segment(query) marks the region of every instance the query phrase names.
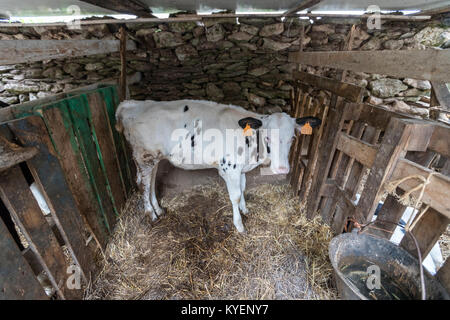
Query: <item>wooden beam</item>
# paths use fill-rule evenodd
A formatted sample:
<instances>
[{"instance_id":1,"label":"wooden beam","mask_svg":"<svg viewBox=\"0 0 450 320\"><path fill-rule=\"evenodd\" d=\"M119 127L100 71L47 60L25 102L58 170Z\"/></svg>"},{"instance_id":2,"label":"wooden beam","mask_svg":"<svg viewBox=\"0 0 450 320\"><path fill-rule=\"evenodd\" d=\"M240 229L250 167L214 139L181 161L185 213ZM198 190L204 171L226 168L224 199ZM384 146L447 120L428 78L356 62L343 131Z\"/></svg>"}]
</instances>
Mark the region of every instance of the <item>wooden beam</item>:
<instances>
[{"instance_id":1,"label":"wooden beam","mask_svg":"<svg viewBox=\"0 0 450 320\"><path fill-rule=\"evenodd\" d=\"M366 142L362 141L343 132L340 131L336 148L344 153L362 164L367 168L371 168L374 162L378 149L377 147Z\"/></svg>"},{"instance_id":2,"label":"wooden beam","mask_svg":"<svg viewBox=\"0 0 450 320\"><path fill-rule=\"evenodd\" d=\"M448 292L450 292L450 259L447 258L444 264L438 271L436 275L436 276L439 281Z\"/></svg>"},{"instance_id":3,"label":"wooden beam","mask_svg":"<svg viewBox=\"0 0 450 320\"><path fill-rule=\"evenodd\" d=\"M431 15L431 16L439 14L444 13L450 12L450 5L445 6L440 8L437 8L426 10L421 11L415 14L418 15Z\"/></svg>"},{"instance_id":4,"label":"wooden beam","mask_svg":"<svg viewBox=\"0 0 450 320\"><path fill-rule=\"evenodd\" d=\"M430 179L430 183L426 187L422 199L423 202L429 205L440 213L450 219L450 208L448 204L448 190L450 190L450 178L442 174L437 173L427 168L421 166L411 161L404 159L400 159L394 169L391 178L390 176L390 181L392 181L410 176L419 175L427 178L430 173L434 172ZM421 181L414 179L410 179L399 185L400 189L407 191L417 186ZM418 197L420 190L412 193L413 196Z\"/></svg>"},{"instance_id":5,"label":"wooden beam","mask_svg":"<svg viewBox=\"0 0 450 320\"><path fill-rule=\"evenodd\" d=\"M120 27L120 59L121 63L120 70L121 71L120 75L119 84L120 91L119 98L120 96L120 101L122 101L126 99L127 86L126 77L127 77L126 66L127 62L126 62L127 40L127 33L124 27Z\"/></svg>"},{"instance_id":6,"label":"wooden beam","mask_svg":"<svg viewBox=\"0 0 450 320\"><path fill-rule=\"evenodd\" d=\"M309 52L292 52L289 56L289 61L307 65L334 68L343 69L358 72L363 72L387 75L400 78L407 77L435 81L450 82L450 53L450 49L440 50L428 50L407 50L359 51Z\"/></svg>"},{"instance_id":7,"label":"wooden beam","mask_svg":"<svg viewBox=\"0 0 450 320\"><path fill-rule=\"evenodd\" d=\"M318 4L324 0L303 0L300 4L284 12L283 16L289 15L303 10L308 9Z\"/></svg>"},{"instance_id":8,"label":"wooden beam","mask_svg":"<svg viewBox=\"0 0 450 320\"><path fill-rule=\"evenodd\" d=\"M364 88L349 83L345 83L334 79L323 77L300 71L293 71L293 78L301 81L316 88L329 91L341 97L348 99L349 101L358 103L362 101L364 92Z\"/></svg>"},{"instance_id":9,"label":"wooden beam","mask_svg":"<svg viewBox=\"0 0 450 320\"><path fill-rule=\"evenodd\" d=\"M135 15L139 17L154 17L151 10L148 5L139 0L129 0L125 1L121 0L80 0L84 2L114 11L121 13L127 14L131 14Z\"/></svg>"},{"instance_id":10,"label":"wooden beam","mask_svg":"<svg viewBox=\"0 0 450 320\"><path fill-rule=\"evenodd\" d=\"M148 23L186 22L193 21L202 21L203 19L226 18L279 18L288 16L290 17L321 18L325 19L328 18L345 20L346 19L366 19L370 17L370 15L363 15L359 16L355 15L327 14L316 14L309 13L305 14L292 14L288 15L282 14L225 14L203 15L195 15L179 17L161 18L141 18L124 20L126 19L102 19L84 20L78 21L80 25L114 24L125 24ZM13 23L6 22L0 23L0 27L59 27L67 27L67 22L43 23ZM382 15L382 19L386 21L413 21L413 22L430 20L431 16L416 16L386 15Z\"/></svg>"},{"instance_id":11,"label":"wooden beam","mask_svg":"<svg viewBox=\"0 0 450 320\"><path fill-rule=\"evenodd\" d=\"M450 112L450 92L445 82L440 82L434 81L430 83L432 84L432 90L435 98L436 100L436 105L442 107L445 111ZM430 105L433 106L435 105Z\"/></svg>"},{"instance_id":12,"label":"wooden beam","mask_svg":"<svg viewBox=\"0 0 450 320\"><path fill-rule=\"evenodd\" d=\"M433 133L431 136L429 143L427 147L427 148L440 154L447 158L450 158L450 129L448 126L440 125L435 125Z\"/></svg>"},{"instance_id":13,"label":"wooden beam","mask_svg":"<svg viewBox=\"0 0 450 320\"><path fill-rule=\"evenodd\" d=\"M26 63L51 59L74 57L118 52L120 48L120 40L4 40L0 42L0 65L5 65L21 63ZM127 46L128 50L135 50L136 46L134 42L129 42Z\"/></svg>"}]
</instances>

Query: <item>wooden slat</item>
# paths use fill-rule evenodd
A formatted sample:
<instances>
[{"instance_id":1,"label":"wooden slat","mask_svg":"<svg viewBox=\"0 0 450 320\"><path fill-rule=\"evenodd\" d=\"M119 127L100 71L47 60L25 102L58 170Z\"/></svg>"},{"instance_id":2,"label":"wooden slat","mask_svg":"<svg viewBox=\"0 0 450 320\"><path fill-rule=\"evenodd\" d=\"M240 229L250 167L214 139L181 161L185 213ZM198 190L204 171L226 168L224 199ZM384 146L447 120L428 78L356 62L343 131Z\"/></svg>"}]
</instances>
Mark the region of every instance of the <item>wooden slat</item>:
<instances>
[{"instance_id":1,"label":"wooden slat","mask_svg":"<svg viewBox=\"0 0 450 320\"><path fill-rule=\"evenodd\" d=\"M43 113L49 132L50 130L52 141L57 151L58 158L63 169L66 179L79 211L83 216L91 230L97 242L103 248L105 247L108 233L101 210L95 197L95 193L90 183L82 156L73 129L66 102L61 102L43 109Z\"/></svg>"},{"instance_id":2,"label":"wooden slat","mask_svg":"<svg viewBox=\"0 0 450 320\"><path fill-rule=\"evenodd\" d=\"M358 222L365 223L371 220L375 210L383 194L380 188L388 178L398 158L406 154L406 148L412 129L412 125L405 122L400 119L392 118L376 156L369 174L356 211L356 218Z\"/></svg>"},{"instance_id":3,"label":"wooden slat","mask_svg":"<svg viewBox=\"0 0 450 320\"><path fill-rule=\"evenodd\" d=\"M7 139L0 135L0 171L5 170L19 163L27 160L33 157L37 154L38 150L35 148L24 148L17 145L7 140Z\"/></svg>"},{"instance_id":4,"label":"wooden slat","mask_svg":"<svg viewBox=\"0 0 450 320\"><path fill-rule=\"evenodd\" d=\"M111 130L119 163L121 169L119 173L124 183L127 195L131 194L132 188L135 184L134 175L132 171L132 156L128 151L125 139L123 135L115 130L115 126L116 122L115 115L116 108L118 107L119 102L119 98L117 92L116 87L111 86L97 90L101 95L104 102L105 109L105 113L107 116Z\"/></svg>"},{"instance_id":5,"label":"wooden slat","mask_svg":"<svg viewBox=\"0 0 450 320\"><path fill-rule=\"evenodd\" d=\"M450 219L450 207L448 203L448 192L450 189L450 178L446 176L421 166L411 161L401 158L397 163L390 178L391 181L397 180L405 177L417 175L423 176L424 178L428 177L430 173L434 173L430 178L430 182L426 187L422 199L422 201L438 211ZM407 191L418 185L421 181L414 179L410 179L401 184L399 187L405 191ZM419 195L419 191L412 194L416 197Z\"/></svg>"},{"instance_id":6,"label":"wooden slat","mask_svg":"<svg viewBox=\"0 0 450 320\"><path fill-rule=\"evenodd\" d=\"M395 224L399 223L400 219L402 218L403 214L407 207L403 205L392 195L388 195L385 200L379 212L378 211L377 221L374 226L379 229L369 228L368 231L370 234L389 239L391 238L396 226Z\"/></svg>"},{"instance_id":7,"label":"wooden slat","mask_svg":"<svg viewBox=\"0 0 450 320\"><path fill-rule=\"evenodd\" d=\"M386 108L381 107L377 106L373 106L369 104L362 104L359 109L359 112L357 117L359 121L363 122L367 124L372 127L384 130L388 125L392 117L401 118L412 118L407 115L394 112Z\"/></svg>"},{"instance_id":8,"label":"wooden slat","mask_svg":"<svg viewBox=\"0 0 450 320\"><path fill-rule=\"evenodd\" d=\"M445 82L441 82L433 81L432 83L431 81L433 94L436 99L436 105L440 106L445 110L449 112L450 112L450 92Z\"/></svg>"},{"instance_id":9,"label":"wooden slat","mask_svg":"<svg viewBox=\"0 0 450 320\"><path fill-rule=\"evenodd\" d=\"M21 230L28 242L31 248L38 258L60 298L65 299L66 295L70 297L70 290L66 290L67 272L67 266L62 249L59 245L30 190L28 185L19 167L15 166L2 174L0 181L0 196L7 207L15 223Z\"/></svg>"},{"instance_id":10,"label":"wooden slat","mask_svg":"<svg viewBox=\"0 0 450 320\"><path fill-rule=\"evenodd\" d=\"M429 141L428 148L429 149L443 155L444 157L449 158L450 158L450 128L447 126L439 125L435 125L434 131Z\"/></svg>"},{"instance_id":11,"label":"wooden slat","mask_svg":"<svg viewBox=\"0 0 450 320\"><path fill-rule=\"evenodd\" d=\"M31 268L23 257L19 249L7 229L1 218L0 220L0 296L0 300L38 300L48 299L42 287L36 278Z\"/></svg>"},{"instance_id":12,"label":"wooden slat","mask_svg":"<svg viewBox=\"0 0 450 320\"><path fill-rule=\"evenodd\" d=\"M96 92L88 95L89 106L92 117L93 126L97 137L101 153L101 157L104 163L108 179L110 183L112 193L118 210L125 204L126 191L119 173L120 169L111 130L107 116L104 111L105 111L104 101L102 99L100 94Z\"/></svg>"},{"instance_id":13,"label":"wooden slat","mask_svg":"<svg viewBox=\"0 0 450 320\"><path fill-rule=\"evenodd\" d=\"M327 173L330 169L337 141L335 138L342 129L345 120L348 115L348 109L346 109L342 106L338 106L338 109L329 109L329 115L327 119L327 123L325 126L323 138L324 143L321 146L316 166L316 178L312 181L311 188L308 195L307 206L307 214L308 218L312 218L315 214L318 208L321 197L320 193L321 187L325 182L327 178Z\"/></svg>"},{"instance_id":14,"label":"wooden slat","mask_svg":"<svg viewBox=\"0 0 450 320\"><path fill-rule=\"evenodd\" d=\"M306 136L299 133L298 132L294 152L293 159L293 163L292 174L290 178L290 182L295 192L299 191L298 190L298 183L299 179L303 176L304 170L304 166L300 165L301 164L302 152L306 138ZM302 117L307 115L307 111L313 103L314 99L310 95L306 95L305 103L302 103L300 107L300 112L298 117Z\"/></svg>"},{"instance_id":15,"label":"wooden slat","mask_svg":"<svg viewBox=\"0 0 450 320\"><path fill-rule=\"evenodd\" d=\"M339 169L338 170L335 180L338 187L344 188L349 177L350 171L353 166L355 159L350 157L346 155L343 160ZM350 135L357 139L361 140L362 137L366 129L366 124L360 122L356 122L351 129ZM367 127L368 129L372 127Z\"/></svg>"},{"instance_id":16,"label":"wooden slat","mask_svg":"<svg viewBox=\"0 0 450 320\"><path fill-rule=\"evenodd\" d=\"M120 40L2 40L0 43L0 65L4 65L33 62L53 59L68 58L90 55L105 54L119 51L120 47ZM136 46L134 42L130 42L127 46L128 50L135 50Z\"/></svg>"},{"instance_id":17,"label":"wooden slat","mask_svg":"<svg viewBox=\"0 0 450 320\"><path fill-rule=\"evenodd\" d=\"M336 148L351 157L355 159L366 167L371 168L375 159L378 149L377 147L366 142L362 141L343 132L339 132Z\"/></svg>"},{"instance_id":18,"label":"wooden slat","mask_svg":"<svg viewBox=\"0 0 450 320\"><path fill-rule=\"evenodd\" d=\"M329 91L352 102L358 103L362 101L364 92L364 88L348 83L342 82L334 79L323 77L300 71L293 71L293 79L299 80L308 84L315 88Z\"/></svg>"},{"instance_id":19,"label":"wooden slat","mask_svg":"<svg viewBox=\"0 0 450 320\"><path fill-rule=\"evenodd\" d=\"M127 64L126 56L127 46L127 32L123 26L120 29L120 77L119 81L120 95L120 100L122 101L127 99Z\"/></svg>"},{"instance_id":20,"label":"wooden slat","mask_svg":"<svg viewBox=\"0 0 450 320\"><path fill-rule=\"evenodd\" d=\"M355 210L355 206L351 200L347 196L342 189L336 186L337 191L333 197L337 200L336 203L337 211L331 224L332 230L334 234L338 234L342 233L346 222L347 222L347 218L353 216Z\"/></svg>"},{"instance_id":21,"label":"wooden slat","mask_svg":"<svg viewBox=\"0 0 450 320\"><path fill-rule=\"evenodd\" d=\"M450 292L450 259L448 258L447 258L444 264L438 271L436 275L436 277L442 285L447 291L448 292Z\"/></svg>"},{"instance_id":22,"label":"wooden slat","mask_svg":"<svg viewBox=\"0 0 450 320\"><path fill-rule=\"evenodd\" d=\"M450 221L450 219L442 215L434 209L429 208L423 215L417 223L413 226L412 232L417 240L422 256L422 260L426 257L440 237L445 231ZM417 257L417 250L413 240L406 234L401 241L400 245L404 248L414 256Z\"/></svg>"},{"instance_id":23,"label":"wooden slat","mask_svg":"<svg viewBox=\"0 0 450 320\"><path fill-rule=\"evenodd\" d=\"M94 190L97 196L99 204L103 211L108 230L111 232L115 222L118 212L115 206L114 199L111 192L109 183L102 160L99 157L99 148L90 112L86 94L73 97L67 101L69 108L73 125L84 161Z\"/></svg>"},{"instance_id":24,"label":"wooden slat","mask_svg":"<svg viewBox=\"0 0 450 320\"><path fill-rule=\"evenodd\" d=\"M10 124L11 129L22 144L27 147L35 147L40 150L38 154L27 162L29 168L35 180L44 192L43 194L50 209L55 224L75 262L81 269L85 281L88 281L86 276L91 268L91 263L92 257L85 246L84 229L84 223L68 185L65 179L64 174L57 157L45 125L40 117L33 116Z\"/></svg>"},{"instance_id":25,"label":"wooden slat","mask_svg":"<svg viewBox=\"0 0 450 320\"><path fill-rule=\"evenodd\" d=\"M323 134L326 121L327 123L328 112L329 108L328 105L323 105L321 115L322 123L316 134L314 134L314 138L312 144L312 146L310 150L311 154L308 164L305 170L305 177L302 184L301 188L300 197L301 201L306 201L309 192L314 178L317 174L316 168L319 155L319 149L322 142Z\"/></svg>"},{"instance_id":26,"label":"wooden slat","mask_svg":"<svg viewBox=\"0 0 450 320\"><path fill-rule=\"evenodd\" d=\"M293 52L289 54L289 61L299 63L306 65L343 69L358 72L363 72L381 74L401 78L407 77L435 81L450 82L450 51L449 49L439 50L430 50L385 50L379 51L315 52ZM410 68L413 64L414 68Z\"/></svg>"}]
</instances>

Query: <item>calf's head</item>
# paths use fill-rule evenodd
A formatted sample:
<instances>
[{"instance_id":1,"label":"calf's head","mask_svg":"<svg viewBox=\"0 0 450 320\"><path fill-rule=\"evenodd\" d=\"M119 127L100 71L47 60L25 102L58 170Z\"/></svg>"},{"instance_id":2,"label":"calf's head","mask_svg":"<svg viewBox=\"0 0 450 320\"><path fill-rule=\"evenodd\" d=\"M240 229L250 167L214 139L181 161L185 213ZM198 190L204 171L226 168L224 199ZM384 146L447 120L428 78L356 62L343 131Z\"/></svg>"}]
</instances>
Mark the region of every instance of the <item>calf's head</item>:
<instances>
[{"instance_id":1,"label":"calf's head","mask_svg":"<svg viewBox=\"0 0 450 320\"><path fill-rule=\"evenodd\" d=\"M261 138L265 149L266 158L270 159L270 169L277 174L286 174L290 171L289 160L289 154L291 146L294 140L296 131L299 130L308 123L313 128L320 126L321 120L315 117L292 118L285 113L275 113L268 116L264 116L259 120L255 119L251 124L252 128L256 129L260 128L263 133Z\"/></svg>"}]
</instances>

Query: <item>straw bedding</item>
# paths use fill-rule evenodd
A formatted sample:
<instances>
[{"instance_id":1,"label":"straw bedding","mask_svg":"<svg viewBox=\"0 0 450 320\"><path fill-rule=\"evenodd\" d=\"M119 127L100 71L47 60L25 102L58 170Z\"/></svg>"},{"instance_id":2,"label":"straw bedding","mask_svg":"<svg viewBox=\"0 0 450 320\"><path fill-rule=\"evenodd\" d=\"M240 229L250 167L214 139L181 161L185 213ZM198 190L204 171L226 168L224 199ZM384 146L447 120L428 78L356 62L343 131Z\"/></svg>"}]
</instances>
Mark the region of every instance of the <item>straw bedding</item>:
<instances>
[{"instance_id":1,"label":"straw bedding","mask_svg":"<svg viewBox=\"0 0 450 320\"><path fill-rule=\"evenodd\" d=\"M331 283L332 268L328 258L328 244L332 237L331 230L318 219L307 220L303 213L303 205L294 197L288 185L261 185L246 191L247 206L250 214L243 218L248 233L242 235L235 230L232 220L232 208L224 185L214 184L196 188L176 196L161 198L160 203L167 213L154 224L144 213L140 195L136 193L128 201L116 226L111 240L103 254L98 254L98 264L101 271L88 287L85 293L85 299L336 299L336 292Z\"/></svg>"}]
</instances>

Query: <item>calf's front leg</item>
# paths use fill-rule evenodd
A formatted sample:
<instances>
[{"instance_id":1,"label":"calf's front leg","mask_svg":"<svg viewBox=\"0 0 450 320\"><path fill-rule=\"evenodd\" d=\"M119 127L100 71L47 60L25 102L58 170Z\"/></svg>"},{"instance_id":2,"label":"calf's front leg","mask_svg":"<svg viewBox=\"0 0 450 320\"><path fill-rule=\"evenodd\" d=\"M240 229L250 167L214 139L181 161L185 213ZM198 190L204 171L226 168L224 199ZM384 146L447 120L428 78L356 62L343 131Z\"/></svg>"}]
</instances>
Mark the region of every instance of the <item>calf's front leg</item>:
<instances>
[{"instance_id":1,"label":"calf's front leg","mask_svg":"<svg viewBox=\"0 0 450 320\"><path fill-rule=\"evenodd\" d=\"M219 173L226 183L228 192L229 193L229 197L232 203L233 211L233 222L237 230L241 233L245 232L245 229L243 225L241 216L239 210L239 206L241 199L242 194L241 189L240 172L237 172L230 170L232 172L224 172L219 169Z\"/></svg>"},{"instance_id":2,"label":"calf's front leg","mask_svg":"<svg viewBox=\"0 0 450 320\"><path fill-rule=\"evenodd\" d=\"M244 192L246 187L246 178L245 173L241 173L240 178L240 182L241 194L239 206L240 209L243 214L248 214L248 209L246 208L246 204L244 196Z\"/></svg>"}]
</instances>

